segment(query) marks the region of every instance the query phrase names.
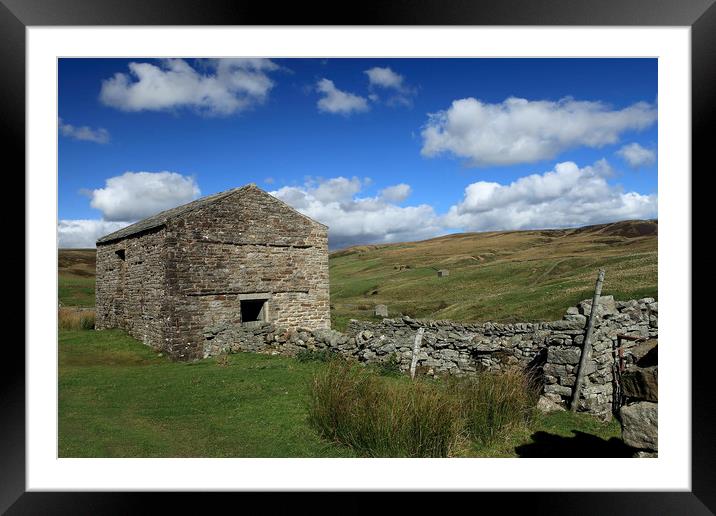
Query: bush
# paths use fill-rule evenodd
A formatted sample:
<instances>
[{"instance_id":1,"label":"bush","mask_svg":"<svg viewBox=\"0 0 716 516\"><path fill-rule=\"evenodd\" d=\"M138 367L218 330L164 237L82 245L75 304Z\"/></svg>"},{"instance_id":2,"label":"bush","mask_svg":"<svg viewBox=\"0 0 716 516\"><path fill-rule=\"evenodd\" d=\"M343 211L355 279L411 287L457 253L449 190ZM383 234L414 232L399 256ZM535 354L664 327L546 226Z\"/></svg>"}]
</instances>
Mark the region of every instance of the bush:
<instances>
[{"instance_id":1,"label":"bush","mask_svg":"<svg viewBox=\"0 0 716 516\"><path fill-rule=\"evenodd\" d=\"M529 376L519 370L510 370L506 372L484 372L474 377L462 377L458 379L452 379L448 382L450 390L459 398L467 435L480 444L485 445L492 442L500 435L528 422L531 418L539 396L539 389L534 385Z\"/></svg>"},{"instance_id":2,"label":"bush","mask_svg":"<svg viewBox=\"0 0 716 516\"><path fill-rule=\"evenodd\" d=\"M363 454L376 457L446 457L453 451L460 437L461 426L460 409L455 397L423 380L412 382L386 379L355 363L334 361L315 375L312 386L309 408L309 421L323 437L349 446Z\"/></svg>"},{"instance_id":3,"label":"bush","mask_svg":"<svg viewBox=\"0 0 716 516\"><path fill-rule=\"evenodd\" d=\"M92 330L95 326L95 314L94 310L84 310L73 308L69 308L61 307L58 312L58 323L59 329L68 330Z\"/></svg>"},{"instance_id":4,"label":"bush","mask_svg":"<svg viewBox=\"0 0 716 516\"><path fill-rule=\"evenodd\" d=\"M294 357L300 362L328 362L334 360L340 356L337 353L330 350L319 350L301 349Z\"/></svg>"},{"instance_id":5,"label":"bush","mask_svg":"<svg viewBox=\"0 0 716 516\"><path fill-rule=\"evenodd\" d=\"M375 371L347 361L335 361L315 374L310 394L309 409L309 421L322 437L351 447L362 454L377 457L447 457L453 453L461 441L468 437L482 445L488 444L498 436L527 423L531 416L539 394L527 375L519 371L500 373L483 373L474 378L453 378L443 381L420 378L415 380L382 378Z\"/></svg>"}]
</instances>

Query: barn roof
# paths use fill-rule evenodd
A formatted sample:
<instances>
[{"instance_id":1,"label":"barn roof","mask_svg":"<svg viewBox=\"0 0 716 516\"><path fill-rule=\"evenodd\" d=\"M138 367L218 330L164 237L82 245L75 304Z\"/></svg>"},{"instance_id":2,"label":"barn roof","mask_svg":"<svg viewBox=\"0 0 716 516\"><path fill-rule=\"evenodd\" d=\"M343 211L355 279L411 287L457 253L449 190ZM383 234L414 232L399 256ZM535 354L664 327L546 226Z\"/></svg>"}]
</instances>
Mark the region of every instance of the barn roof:
<instances>
[{"instance_id":1,"label":"barn roof","mask_svg":"<svg viewBox=\"0 0 716 516\"><path fill-rule=\"evenodd\" d=\"M251 188L258 190L267 195L271 195L251 183L242 187L232 189L197 199L197 200L166 210L102 237L97 240L97 244L100 244L123 239L132 235L139 233L165 225L170 220L179 218L192 211L199 209L217 202L235 193L247 190ZM274 198L288 207L302 217L307 219L316 224L326 227L328 227L302 214L281 200L274 197Z\"/></svg>"}]
</instances>

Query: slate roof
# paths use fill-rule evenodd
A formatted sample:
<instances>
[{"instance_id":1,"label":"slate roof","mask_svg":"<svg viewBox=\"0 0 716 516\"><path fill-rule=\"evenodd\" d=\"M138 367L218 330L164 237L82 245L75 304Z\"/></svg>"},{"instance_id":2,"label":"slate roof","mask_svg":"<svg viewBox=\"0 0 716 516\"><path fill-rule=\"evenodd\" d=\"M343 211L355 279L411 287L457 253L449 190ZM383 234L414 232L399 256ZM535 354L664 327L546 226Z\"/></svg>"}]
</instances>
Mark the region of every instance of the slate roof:
<instances>
[{"instance_id":1,"label":"slate roof","mask_svg":"<svg viewBox=\"0 0 716 516\"><path fill-rule=\"evenodd\" d=\"M165 225L170 220L181 217L190 212L212 204L221 200L235 193L252 188L259 190L267 195L271 195L258 188L255 184L251 183L242 187L236 188L201 198L183 205L167 210L137 222L119 230L99 238L96 243L100 244L123 239L132 235ZM288 205L287 206L301 216L310 220L313 222L325 227L325 225L313 220L297 211ZM284 204L280 199L276 199Z\"/></svg>"}]
</instances>

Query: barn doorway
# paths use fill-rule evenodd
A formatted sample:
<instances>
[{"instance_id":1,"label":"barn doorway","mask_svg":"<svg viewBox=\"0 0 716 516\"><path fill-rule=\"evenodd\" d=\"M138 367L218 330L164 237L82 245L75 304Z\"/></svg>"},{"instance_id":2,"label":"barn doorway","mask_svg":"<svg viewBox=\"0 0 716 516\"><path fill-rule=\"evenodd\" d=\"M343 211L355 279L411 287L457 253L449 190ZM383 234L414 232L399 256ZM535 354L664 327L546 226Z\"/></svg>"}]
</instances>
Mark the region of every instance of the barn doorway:
<instances>
[{"instance_id":1,"label":"barn doorway","mask_svg":"<svg viewBox=\"0 0 716 516\"><path fill-rule=\"evenodd\" d=\"M267 299L245 299L240 301L241 321L242 326L258 326L267 321Z\"/></svg>"}]
</instances>

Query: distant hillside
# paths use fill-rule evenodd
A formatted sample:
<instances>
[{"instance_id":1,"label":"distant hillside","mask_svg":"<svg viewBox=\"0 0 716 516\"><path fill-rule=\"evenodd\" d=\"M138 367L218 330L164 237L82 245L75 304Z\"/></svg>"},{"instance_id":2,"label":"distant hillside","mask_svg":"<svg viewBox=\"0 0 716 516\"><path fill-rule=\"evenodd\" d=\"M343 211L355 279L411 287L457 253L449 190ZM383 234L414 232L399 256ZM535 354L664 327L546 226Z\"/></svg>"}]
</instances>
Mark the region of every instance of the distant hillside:
<instances>
[{"instance_id":1,"label":"distant hillside","mask_svg":"<svg viewBox=\"0 0 716 516\"><path fill-rule=\"evenodd\" d=\"M391 315L402 313L417 317L441 318L466 321L503 321L548 320L562 317L565 307L591 296L598 267L606 268L604 295L613 294L618 298L657 297L657 220L637 220L590 226L573 229L460 233L418 242L357 246L333 252L330 259L331 292L334 320L340 327L349 318L370 318L374 304L387 304ZM448 269L449 277L437 278L437 269Z\"/></svg>"},{"instance_id":2,"label":"distant hillside","mask_svg":"<svg viewBox=\"0 0 716 516\"><path fill-rule=\"evenodd\" d=\"M95 249L60 249L58 253L59 293L59 300L63 305L74 306L93 306L95 302L94 290L95 286L96 253Z\"/></svg>"},{"instance_id":3,"label":"distant hillside","mask_svg":"<svg viewBox=\"0 0 716 516\"><path fill-rule=\"evenodd\" d=\"M370 318L375 304L387 304L391 315L402 313L417 317L443 318L465 321L501 321L549 320L562 317L565 307L591 296L597 269L603 266L606 270L604 293L620 298L657 297L657 221L624 221L572 229L471 233L460 233L418 242L357 246L330 253L331 302L334 325L341 328L349 318ZM58 256L60 301L66 305L93 306L94 299L95 249L61 249ZM436 269L447 269L450 276L438 278Z\"/></svg>"},{"instance_id":4,"label":"distant hillside","mask_svg":"<svg viewBox=\"0 0 716 516\"><path fill-rule=\"evenodd\" d=\"M86 277L94 277L96 265L96 253L95 249L60 249L58 255L58 269L60 274L67 275L72 275Z\"/></svg>"}]
</instances>

